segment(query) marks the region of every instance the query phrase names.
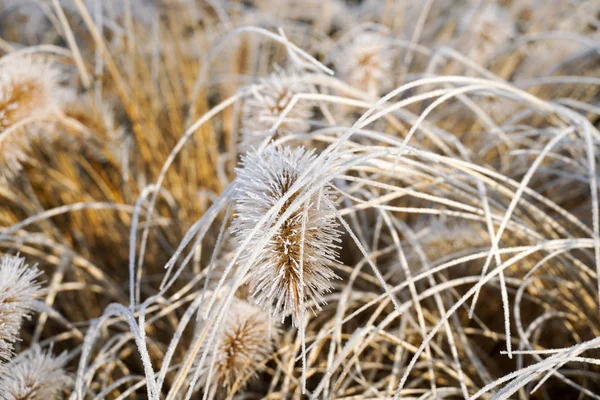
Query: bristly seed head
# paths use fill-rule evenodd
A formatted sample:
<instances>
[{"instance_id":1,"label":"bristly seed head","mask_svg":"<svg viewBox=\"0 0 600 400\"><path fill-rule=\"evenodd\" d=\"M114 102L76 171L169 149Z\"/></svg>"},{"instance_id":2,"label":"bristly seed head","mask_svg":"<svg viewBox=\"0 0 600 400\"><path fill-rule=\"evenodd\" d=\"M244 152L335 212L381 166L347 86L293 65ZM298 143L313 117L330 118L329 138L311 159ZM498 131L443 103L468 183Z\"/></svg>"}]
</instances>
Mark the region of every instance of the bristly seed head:
<instances>
[{"instance_id":1,"label":"bristly seed head","mask_svg":"<svg viewBox=\"0 0 600 400\"><path fill-rule=\"evenodd\" d=\"M31 137L36 134L31 124L17 129L14 125L32 116L38 120L52 113L58 109L60 94L58 83L60 74L58 69L46 62L24 57L15 57L0 61L0 184L12 178L20 171L22 162L27 158L25 152L28 148Z\"/></svg>"},{"instance_id":2,"label":"bristly seed head","mask_svg":"<svg viewBox=\"0 0 600 400\"><path fill-rule=\"evenodd\" d=\"M267 77L261 79L258 85L252 86L250 96L246 99L242 110L241 149L244 152L254 148L258 148L268 135L270 130L276 121L290 103L294 95L308 92L308 86L298 81L297 77L285 73L278 70ZM289 133L305 133L310 130L310 125L307 121L312 117L312 106L305 101L299 101L293 107L276 130L272 139L276 139Z\"/></svg>"},{"instance_id":3,"label":"bristly seed head","mask_svg":"<svg viewBox=\"0 0 600 400\"><path fill-rule=\"evenodd\" d=\"M341 78L354 87L359 89L368 91L372 95L377 95L392 84L390 77L393 76L394 56L389 39L383 34L379 32L364 32L359 34L348 43L344 44L342 48L334 57L335 70L339 73Z\"/></svg>"},{"instance_id":4,"label":"bristly seed head","mask_svg":"<svg viewBox=\"0 0 600 400\"><path fill-rule=\"evenodd\" d=\"M26 264L24 258L5 255L0 262L0 371L4 364L12 358L13 344L18 338L19 333L23 319L27 318L34 307L35 297L39 295L42 291L36 279L40 274L39 270Z\"/></svg>"},{"instance_id":5,"label":"bristly seed head","mask_svg":"<svg viewBox=\"0 0 600 400\"><path fill-rule=\"evenodd\" d=\"M291 314L294 325L299 326L301 306L308 300L312 300L318 309L324 302L323 294L332 290L330 280L337 277L331 268L337 261L340 237L331 186L326 185L308 198L308 204L303 203L287 218L268 241L251 267L249 273L252 293L259 305L272 311L275 316ZM261 153L251 152L242 159L242 166L237 171L238 188L234 206L235 218L232 224L232 232L239 242L244 241L260 221L292 187L300 175L315 159L314 153L306 151L302 148L276 147L270 146ZM301 189L290 197L276 215L265 224L251 240L249 247L240 261L245 261L253 249L257 248L268 232L306 189ZM305 226L304 241L302 247L302 233ZM303 273L300 277L301 257ZM305 284L301 293L301 280Z\"/></svg>"},{"instance_id":6,"label":"bristly seed head","mask_svg":"<svg viewBox=\"0 0 600 400\"><path fill-rule=\"evenodd\" d=\"M482 8L478 7L474 7L467 13L461 21L460 27L465 40L464 44L469 50L465 49L466 55L473 60L479 63L484 64L490 61L490 57L502 47L507 45L516 34L516 26L509 12L500 6L495 4L487 4Z\"/></svg>"},{"instance_id":7,"label":"bristly seed head","mask_svg":"<svg viewBox=\"0 0 600 400\"><path fill-rule=\"evenodd\" d=\"M234 384L238 381L237 389L240 389L259 372L264 369L263 363L273 351L273 342L277 336L277 329L273 326L268 315L258 307L235 297L227 312L217 336L217 345L211 348L211 354L214 347L214 353L208 357L214 357L214 368L210 386L215 389L226 388L228 393L233 389ZM208 378L208 368L205 367L200 381L205 385Z\"/></svg>"},{"instance_id":8,"label":"bristly seed head","mask_svg":"<svg viewBox=\"0 0 600 400\"><path fill-rule=\"evenodd\" d=\"M50 353L43 352L39 345L35 345L21 357L10 363L6 373L0 379L0 390L3 395L2 399L11 400L56 400L64 398L64 390L71 385L72 378L63 370L68 361L66 352L54 358Z\"/></svg>"}]
</instances>

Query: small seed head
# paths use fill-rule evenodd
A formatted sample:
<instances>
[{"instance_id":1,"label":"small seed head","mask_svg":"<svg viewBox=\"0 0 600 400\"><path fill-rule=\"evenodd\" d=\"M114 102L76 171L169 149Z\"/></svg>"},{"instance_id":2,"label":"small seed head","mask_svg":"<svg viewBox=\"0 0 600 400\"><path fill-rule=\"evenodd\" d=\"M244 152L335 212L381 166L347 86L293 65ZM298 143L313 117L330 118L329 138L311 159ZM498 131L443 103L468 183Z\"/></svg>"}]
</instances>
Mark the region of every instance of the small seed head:
<instances>
[{"instance_id":1,"label":"small seed head","mask_svg":"<svg viewBox=\"0 0 600 400\"><path fill-rule=\"evenodd\" d=\"M263 141L270 135L270 130L292 100L293 96L300 93L308 93L308 86L300 82L297 77L289 75L279 70L269 76L260 80L259 84L251 88L251 93L244 104L242 114L242 136L241 147L242 151L248 151L253 148L258 148ZM276 139L289 133L307 133L311 127L308 121L312 116L311 105L304 101L299 101L293 107L273 134L271 139Z\"/></svg>"}]
</instances>

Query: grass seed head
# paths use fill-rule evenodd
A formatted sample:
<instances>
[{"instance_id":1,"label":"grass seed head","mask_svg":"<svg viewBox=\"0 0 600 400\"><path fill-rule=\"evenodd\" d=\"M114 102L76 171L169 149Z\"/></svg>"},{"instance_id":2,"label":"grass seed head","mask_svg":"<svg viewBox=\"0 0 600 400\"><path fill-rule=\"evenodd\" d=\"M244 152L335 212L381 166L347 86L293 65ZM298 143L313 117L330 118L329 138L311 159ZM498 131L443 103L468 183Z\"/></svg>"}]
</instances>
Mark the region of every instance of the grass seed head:
<instances>
[{"instance_id":1,"label":"grass seed head","mask_svg":"<svg viewBox=\"0 0 600 400\"><path fill-rule=\"evenodd\" d=\"M13 343L17 340L21 326L23 320L28 317L31 311L34 307L34 300L41 292L41 288L35 279L40 275L39 270L26 264L24 258L5 255L0 262L0 371L3 365L12 357Z\"/></svg>"},{"instance_id":2,"label":"grass seed head","mask_svg":"<svg viewBox=\"0 0 600 400\"><path fill-rule=\"evenodd\" d=\"M29 147L30 140L37 134L37 129L34 129L41 119L58 110L61 96L58 82L60 77L59 70L50 63L25 57L14 57L0 60L0 183L4 182L17 175L21 168L22 162L27 159L26 152ZM36 124L28 123L24 120L33 117L37 120ZM23 122L23 126L16 125Z\"/></svg>"},{"instance_id":3,"label":"grass seed head","mask_svg":"<svg viewBox=\"0 0 600 400\"><path fill-rule=\"evenodd\" d=\"M241 145L242 151L248 151L252 148L258 148L262 142L269 134L270 129L289 104L295 94L308 93L308 86L298 81L297 77L284 73L280 69L269 76L260 80L259 84L253 87L250 95L245 102L242 111L242 136ZM305 133L309 131L311 125L307 122L312 116L312 106L305 101L299 101L293 107L276 130L272 139L276 139L289 133Z\"/></svg>"},{"instance_id":4,"label":"grass seed head","mask_svg":"<svg viewBox=\"0 0 600 400\"><path fill-rule=\"evenodd\" d=\"M229 309L218 334L218 341L214 351L214 371L211 379L210 386L219 390L226 388L228 393L236 383L240 389L259 372L264 369L263 361L273 352L273 340L276 339L277 331L270 320L268 314L256 306L243 300L235 298ZM208 367L203 373L203 384L207 383Z\"/></svg>"},{"instance_id":5,"label":"grass seed head","mask_svg":"<svg viewBox=\"0 0 600 400\"><path fill-rule=\"evenodd\" d=\"M393 76L394 56L389 40L383 33L366 31L359 34L352 38L349 43L345 44L333 59L336 72L339 73L341 78L355 88L368 91L371 95L377 95L382 91L390 87L392 83L391 77Z\"/></svg>"},{"instance_id":6,"label":"grass seed head","mask_svg":"<svg viewBox=\"0 0 600 400\"><path fill-rule=\"evenodd\" d=\"M517 33L515 23L510 13L505 9L495 4L487 4L483 8L477 7L472 8L464 17L461 21L460 26L465 42L467 56L473 60L481 64L487 63L495 53L510 43Z\"/></svg>"},{"instance_id":7,"label":"grass seed head","mask_svg":"<svg viewBox=\"0 0 600 400\"><path fill-rule=\"evenodd\" d=\"M4 395L3 399L10 400L57 400L63 398L64 390L71 385L72 379L64 370L68 360L66 353L62 353L58 357L54 357L49 353L44 352L38 345L35 345L21 357L11 362L7 371L0 379L0 389Z\"/></svg>"},{"instance_id":8,"label":"grass seed head","mask_svg":"<svg viewBox=\"0 0 600 400\"><path fill-rule=\"evenodd\" d=\"M287 218L265 245L250 269L252 292L258 304L272 310L275 316L291 314L294 324L298 326L301 305L311 299L317 308L324 303L323 294L331 290L330 280L336 277L331 267L336 264L340 234L333 207L334 199L329 186L325 186L308 198L308 206L303 204ZM292 187L300 175L315 159L314 152L308 152L303 148L269 147L261 153L252 152L242 159L242 167L237 170L239 186L234 208L236 214L231 231L241 242L247 238L258 223ZM270 219L251 240L249 249L255 249L277 221ZM291 196L275 217L279 219L305 190L301 190ZM302 247L302 225L305 224L304 242ZM300 287L302 279L304 283L302 298ZM301 258L303 272L300 276Z\"/></svg>"}]
</instances>

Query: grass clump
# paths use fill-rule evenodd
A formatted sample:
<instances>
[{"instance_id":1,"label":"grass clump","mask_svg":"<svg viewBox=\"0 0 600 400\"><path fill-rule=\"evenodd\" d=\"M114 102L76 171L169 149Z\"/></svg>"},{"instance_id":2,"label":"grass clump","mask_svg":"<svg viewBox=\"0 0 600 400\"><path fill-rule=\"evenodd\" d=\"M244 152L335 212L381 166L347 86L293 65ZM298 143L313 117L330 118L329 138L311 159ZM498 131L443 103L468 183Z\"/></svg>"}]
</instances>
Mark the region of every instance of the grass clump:
<instances>
[{"instance_id":1,"label":"grass clump","mask_svg":"<svg viewBox=\"0 0 600 400\"><path fill-rule=\"evenodd\" d=\"M425 398L504 399L598 398L600 329L599 86L598 53L600 4L593 0L394 1L85 0L0 1L0 294L0 398L137 399L164 400L223 398L316 399Z\"/></svg>"}]
</instances>

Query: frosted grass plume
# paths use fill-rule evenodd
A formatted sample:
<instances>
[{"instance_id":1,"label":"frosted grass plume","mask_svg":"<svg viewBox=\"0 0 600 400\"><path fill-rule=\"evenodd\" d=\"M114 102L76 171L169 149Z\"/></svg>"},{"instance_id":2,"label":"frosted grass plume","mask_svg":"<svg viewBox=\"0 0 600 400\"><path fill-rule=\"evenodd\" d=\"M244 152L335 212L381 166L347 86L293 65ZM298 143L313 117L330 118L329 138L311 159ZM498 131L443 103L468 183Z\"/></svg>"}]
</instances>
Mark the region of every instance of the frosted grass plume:
<instances>
[{"instance_id":1,"label":"frosted grass plume","mask_svg":"<svg viewBox=\"0 0 600 400\"><path fill-rule=\"evenodd\" d=\"M209 356L214 358L213 370L209 381L209 367L205 367L200 380L204 386L209 384L209 390L216 391L224 389L229 393L234 389L237 382L237 389L241 389L264 368L264 362L273 350L273 342L277 336L277 330L266 313L258 307L244 300L235 298L227 311L227 315L219 331L217 344L214 348L214 353Z\"/></svg>"},{"instance_id":2,"label":"frosted grass plume","mask_svg":"<svg viewBox=\"0 0 600 400\"><path fill-rule=\"evenodd\" d=\"M308 92L308 85L298 81L298 77L286 73L278 68L274 73L261 79L259 84L251 87L251 94L245 102L242 110L241 149L244 152L257 147L270 135L270 129L290 103L294 95ZM271 139L276 139L290 133L305 133L309 131L311 125L307 122L312 116L312 105L301 101L295 104L284 120L279 126Z\"/></svg>"},{"instance_id":3,"label":"frosted grass plume","mask_svg":"<svg viewBox=\"0 0 600 400\"><path fill-rule=\"evenodd\" d=\"M50 63L28 57L6 57L0 60L0 183L4 183L17 175L22 168L22 162L27 159L26 152L32 139L37 133L36 125L45 117L59 110L61 88L59 88L60 71Z\"/></svg>"},{"instance_id":4,"label":"frosted grass plume","mask_svg":"<svg viewBox=\"0 0 600 400\"><path fill-rule=\"evenodd\" d=\"M294 325L299 327L300 309L306 301L311 300L318 309L324 302L323 294L332 290L330 281L337 277L332 268L337 262L340 234L334 211L334 200L330 186L326 186L308 199L308 204L303 204L287 218L267 243L250 269L249 273L252 294L259 305L270 310L275 317L291 314ZM314 160L316 156L302 147L296 148L272 146L265 149L262 153L252 152L243 157L241 167L237 169L238 188L234 206L235 218L232 224L232 233L240 241L244 240L267 213L292 187L300 175ZM249 248L254 249L276 222L270 220L251 241ZM295 199L300 196L301 191L291 196L278 213L278 218L291 207ZM301 256L304 273L300 276ZM305 226L304 242L302 247L302 231ZM305 286L301 292L301 281Z\"/></svg>"},{"instance_id":5,"label":"frosted grass plume","mask_svg":"<svg viewBox=\"0 0 600 400\"><path fill-rule=\"evenodd\" d=\"M358 34L347 43L343 44L338 52L334 55L333 59L335 70L345 82L356 88L367 91L371 95L377 95L386 89L390 88L393 82L390 77L395 76L393 71L395 54L392 50L389 38L384 34L380 32L370 31L366 31Z\"/></svg>"},{"instance_id":6,"label":"frosted grass plume","mask_svg":"<svg viewBox=\"0 0 600 400\"><path fill-rule=\"evenodd\" d=\"M35 305L35 297L41 294L42 290L36 279L40 274L39 270L26 264L24 258L6 255L0 260L0 371L2 371L4 364L12 358L13 352L13 343L17 341L23 320L28 318Z\"/></svg>"},{"instance_id":7,"label":"frosted grass plume","mask_svg":"<svg viewBox=\"0 0 600 400\"><path fill-rule=\"evenodd\" d=\"M54 358L50 352L44 352L39 345L35 345L20 357L11 362L7 371L0 379L0 389L3 394L2 399L9 400L56 400L64 398L63 393L72 384L72 378L66 373L65 368L68 361L67 353L65 352Z\"/></svg>"},{"instance_id":8,"label":"frosted grass plume","mask_svg":"<svg viewBox=\"0 0 600 400\"><path fill-rule=\"evenodd\" d=\"M498 51L509 44L512 39L517 35L516 25L509 11L495 4L487 4L482 7L473 7L465 14L460 23L459 28L462 34L463 45L467 56L478 63L484 65L491 61L493 55Z\"/></svg>"}]
</instances>

